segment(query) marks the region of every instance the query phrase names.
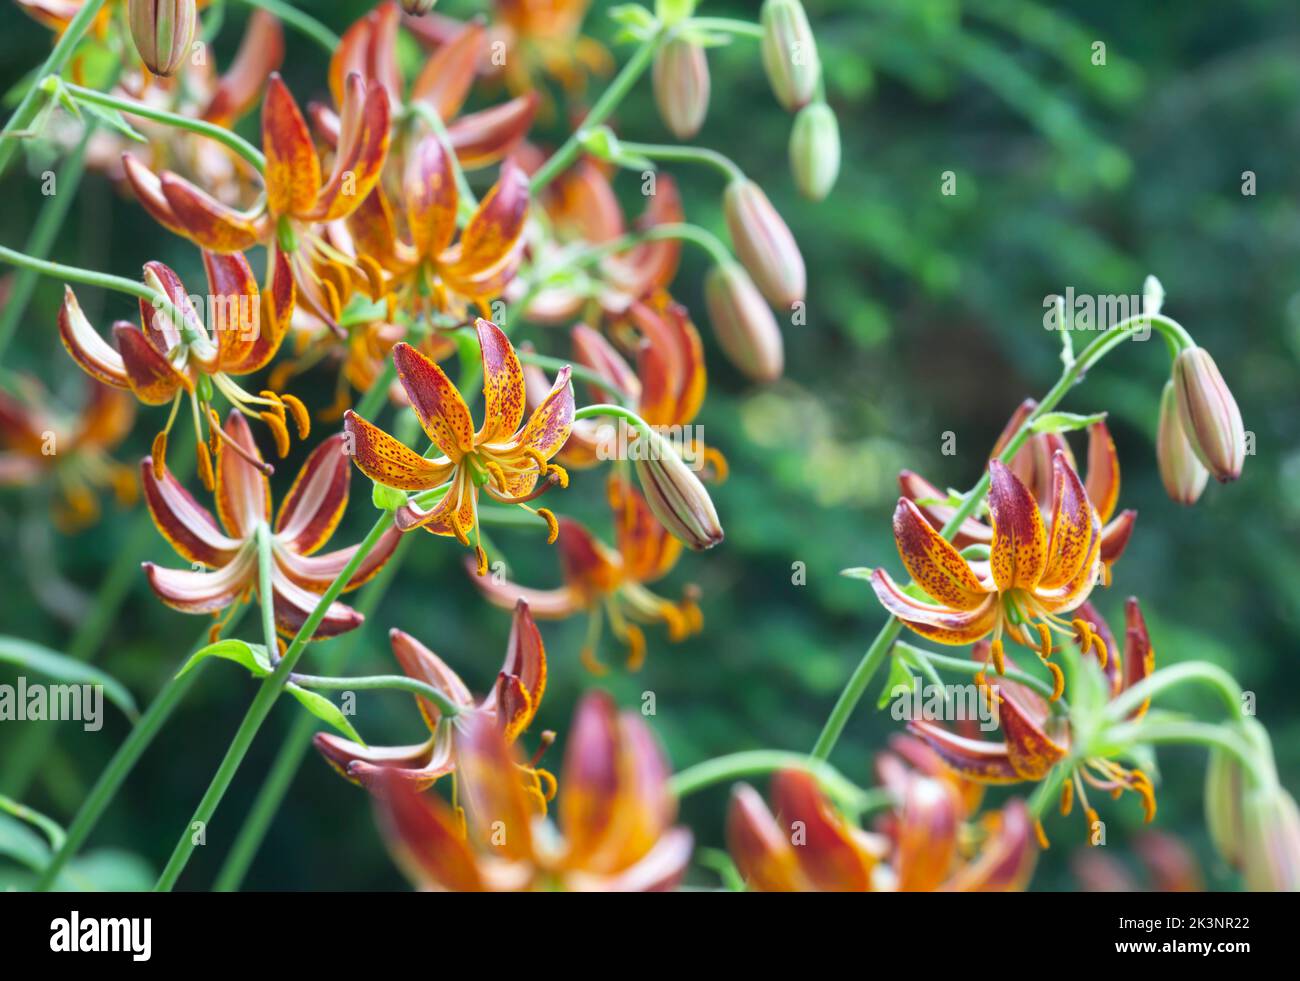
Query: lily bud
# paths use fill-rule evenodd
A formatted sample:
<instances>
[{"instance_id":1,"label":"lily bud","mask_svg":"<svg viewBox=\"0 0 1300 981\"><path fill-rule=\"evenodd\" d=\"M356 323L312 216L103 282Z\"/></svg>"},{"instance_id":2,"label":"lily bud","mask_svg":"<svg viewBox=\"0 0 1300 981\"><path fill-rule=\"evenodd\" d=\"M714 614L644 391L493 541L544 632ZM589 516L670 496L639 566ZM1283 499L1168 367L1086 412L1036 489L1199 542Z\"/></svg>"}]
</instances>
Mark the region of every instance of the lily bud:
<instances>
[{"instance_id":1,"label":"lily bud","mask_svg":"<svg viewBox=\"0 0 1300 981\"><path fill-rule=\"evenodd\" d=\"M1197 458L1221 482L1236 480L1240 475L1244 464L1245 436L1240 410L1210 354L1202 348L1192 346L1179 354L1174 363L1173 376L1182 427Z\"/></svg>"},{"instance_id":2,"label":"lily bud","mask_svg":"<svg viewBox=\"0 0 1300 981\"><path fill-rule=\"evenodd\" d=\"M160 76L171 76L178 70L189 51L194 36L196 19L196 0L128 0L128 17L131 34L139 56L151 72Z\"/></svg>"},{"instance_id":3,"label":"lily bud","mask_svg":"<svg viewBox=\"0 0 1300 981\"><path fill-rule=\"evenodd\" d=\"M744 269L736 262L727 262L710 269L705 281L705 301L717 341L730 362L751 380L769 383L779 378L783 370L783 339L773 313Z\"/></svg>"},{"instance_id":4,"label":"lily bud","mask_svg":"<svg viewBox=\"0 0 1300 981\"><path fill-rule=\"evenodd\" d=\"M1239 868L1243 865L1242 853L1244 822L1242 811L1245 778L1241 765L1235 756L1221 749L1211 749L1206 774L1204 799L1207 829L1212 842L1220 855L1229 865Z\"/></svg>"},{"instance_id":5,"label":"lily bud","mask_svg":"<svg viewBox=\"0 0 1300 981\"><path fill-rule=\"evenodd\" d=\"M1300 891L1300 811L1291 795L1279 785L1247 793L1243 809L1243 830L1241 846L1245 884L1251 891Z\"/></svg>"},{"instance_id":6,"label":"lily bud","mask_svg":"<svg viewBox=\"0 0 1300 981\"><path fill-rule=\"evenodd\" d=\"M820 78L821 67L815 40L804 9L799 0L765 0L761 14L763 33L761 43L762 60L769 82L778 101L787 111L794 111L811 102Z\"/></svg>"},{"instance_id":7,"label":"lily bud","mask_svg":"<svg viewBox=\"0 0 1300 981\"><path fill-rule=\"evenodd\" d=\"M430 13L436 5L437 0L401 0L401 6L406 13L415 16L421 16Z\"/></svg>"},{"instance_id":8,"label":"lily bud","mask_svg":"<svg viewBox=\"0 0 1300 981\"><path fill-rule=\"evenodd\" d=\"M660 48L653 65L653 91L660 115L668 129L679 139L690 139L700 130L708 109L710 94L710 77L705 50L699 45L681 38L674 38Z\"/></svg>"},{"instance_id":9,"label":"lily bud","mask_svg":"<svg viewBox=\"0 0 1300 981\"><path fill-rule=\"evenodd\" d=\"M728 186L724 195L724 213L736 253L760 290L775 307L787 309L805 298L806 274L803 258L790 230L759 185L747 178L737 176Z\"/></svg>"},{"instance_id":10,"label":"lily bud","mask_svg":"<svg viewBox=\"0 0 1300 981\"><path fill-rule=\"evenodd\" d=\"M648 444L640 447L635 456L634 466L647 503L662 526L693 550L705 550L720 543L724 536L712 501L706 489L695 473L690 470L672 446L658 434L650 432L637 441L648 440Z\"/></svg>"},{"instance_id":11,"label":"lily bud","mask_svg":"<svg viewBox=\"0 0 1300 981\"><path fill-rule=\"evenodd\" d=\"M1171 381L1166 383L1161 399L1156 443L1158 468L1168 496L1177 503L1191 505L1199 499L1206 485L1209 473L1197 458L1182 426L1174 385Z\"/></svg>"},{"instance_id":12,"label":"lily bud","mask_svg":"<svg viewBox=\"0 0 1300 981\"><path fill-rule=\"evenodd\" d=\"M841 149L838 125L834 112L823 101L805 106L797 115L792 129L789 147L790 166L797 188L804 197L817 201L824 199L835 184L840 169Z\"/></svg>"}]
</instances>

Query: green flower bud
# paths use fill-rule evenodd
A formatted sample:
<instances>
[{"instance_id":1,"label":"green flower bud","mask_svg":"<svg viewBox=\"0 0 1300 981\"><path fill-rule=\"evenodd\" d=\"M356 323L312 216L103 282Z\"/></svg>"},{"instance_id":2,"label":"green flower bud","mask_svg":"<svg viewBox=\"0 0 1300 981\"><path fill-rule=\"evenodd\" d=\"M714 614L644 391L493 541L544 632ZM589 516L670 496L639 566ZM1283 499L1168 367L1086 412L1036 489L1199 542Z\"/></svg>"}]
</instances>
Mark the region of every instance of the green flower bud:
<instances>
[{"instance_id":1,"label":"green flower bud","mask_svg":"<svg viewBox=\"0 0 1300 981\"><path fill-rule=\"evenodd\" d=\"M795 111L810 102L814 96L820 77L821 68L815 40L804 9L799 0L765 0L761 15L763 34L761 45L762 61L771 86L779 103L789 111Z\"/></svg>"},{"instance_id":2,"label":"green flower bud","mask_svg":"<svg viewBox=\"0 0 1300 981\"><path fill-rule=\"evenodd\" d=\"M131 34L139 56L150 71L159 76L171 76L178 70L187 54L194 37L196 20L196 0L128 0L128 17Z\"/></svg>"},{"instance_id":3,"label":"green flower bud","mask_svg":"<svg viewBox=\"0 0 1300 981\"><path fill-rule=\"evenodd\" d=\"M824 102L811 103L799 111L792 129L789 146L790 166L797 188L804 197L817 201L824 199L835 184L840 168L841 148L838 124L834 112Z\"/></svg>"}]
</instances>

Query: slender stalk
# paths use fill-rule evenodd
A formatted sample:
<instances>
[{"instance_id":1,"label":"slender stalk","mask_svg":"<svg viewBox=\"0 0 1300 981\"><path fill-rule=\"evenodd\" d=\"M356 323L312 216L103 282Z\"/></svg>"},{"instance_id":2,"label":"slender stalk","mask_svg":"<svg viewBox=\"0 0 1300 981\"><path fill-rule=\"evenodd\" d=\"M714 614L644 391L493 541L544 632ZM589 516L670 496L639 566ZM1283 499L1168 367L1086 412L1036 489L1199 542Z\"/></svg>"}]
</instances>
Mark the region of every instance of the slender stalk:
<instances>
[{"instance_id":1,"label":"slender stalk","mask_svg":"<svg viewBox=\"0 0 1300 981\"><path fill-rule=\"evenodd\" d=\"M155 891L170 891L186 866L195 846L191 830L196 824L206 827L214 814L260 728L288 680L294 666L331 605L338 597L392 522L391 513L385 511L376 522L345 567L327 589L292 641L274 670L262 683L207 790L177 844L155 887ZM269 600L270 589L264 587L264 595Z\"/></svg>"},{"instance_id":2,"label":"slender stalk","mask_svg":"<svg viewBox=\"0 0 1300 981\"><path fill-rule=\"evenodd\" d=\"M620 148L625 152L650 158L654 160L700 164L712 167L721 172L729 181L733 180L744 179L744 173L731 159L720 153L711 149L687 145L643 143L620 141Z\"/></svg>"},{"instance_id":3,"label":"slender stalk","mask_svg":"<svg viewBox=\"0 0 1300 981\"><path fill-rule=\"evenodd\" d=\"M530 180L530 190L534 196L547 186L576 159L581 150L583 138L586 132L604 122L628 93L651 63L666 34L661 30L641 44L584 118L582 124L542 166Z\"/></svg>"},{"instance_id":4,"label":"slender stalk","mask_svg":"<svg viewBox=\"0 0 1300 981\"><path fill-rule=\"evenodd\" d=\"M1275 778L1262 763L1251 745L1235 733L1221 725L1184 721L1141 721L1111 728L1106 733L1106 739L1121 743L1174 744L1194 744L1223 749L1236 757L1249 772L1256 786L1269 786Z\"/></svg>"},{"instance_id":5,"label":"slender stalk","mask_svg":"<svg viewBox=\"0 0 1300 981\"><path fill-rule=\"evenodd\" d=\"M258 524L255 534L258 551L259 573L259 587L264 643L268 657L274 665L278 657L278 648L273 596L273 569L274 565L272 532L268 524L263 521Z\"/></svg>"},{"instance_id":6,"label":"slender stalk","mask_svg":"<svg viewBox=\"0 0 1300 981\"><path fill-rule=\"evenodd\" d=\"M1197 661L1173 665L1162 669L1125 691L1107 706L1106 713L1113 720L1123 720L1148 700L1173 687L1190 682L1203 684L1212 689L1219 695L1232 718L1241 718L1241 687L1232 676L1222 669L1206 662Z\"/></svg>"},{"instance_id":7,"label":"slender stalk","mask_svg":"<svg viewBox=\"0 0 1300 981\"><path fill-rule=\"evenodd\" d=\"M105 4L106 0L86 0L58 39L37 76L42 78L60 73L66 66L77 46ZM18 148L20 138L35 119L48 95L39 85L32 85L27 90L19 104L0 133L0 177L4 174Z\"/></svg>"},{"instance_id":8,"label":"slender stalk","mask_svg":"<svg viewBox=\"0 0 1300 981\"><path fill-rule=\"evenodd\" d=\"M756 750L734 753L707 760L678 772L670 780L670 788L677 797L684 797L714 785L784 769L795 769L810 772L835 800L856 814L893 804L892 797L885 790L866 791L858 787L828 764L799 753L775 750Z\"/></svg>"},{"instance_id":9,"label":"slender stalk","mask_svg":"<svg viewBox=\"0 0 1300 981\"><path fill-rule=\"evenodd\" d=\"M691 17L685 24L686 28L708 32L721 32L760 39L764 36L764 29L760 24L744 20L724 17Z\"/></svg>"},{"instance_id":10,"label":"slender stalk","mask_svg":"<svg viewBox=\"0 0 1300 981\"><path fill-rule=\"evenodd\" d=\"M1028 415L997 459L1008 462L1028 439L1037 420L1055 407L1092 366L1121 343L1131 338L1141 328L1147 326L1163 334L1174 352L1193 343L1186 330L1174 321L1161 315L1140 314L1123 321L1095 339L1068 365L1035 410ZM901 631L903 623L892 615L882 628L851 675L835 704L812 751L813 756L823 760L829 756L860 699L889 652L890 647ZM987 468L976 485L964 495L940 533L945 540L951 541L963 522L974 513L987 492L990 480Z\"/></svg>"},{"instance_id":11,"label":"slender stalk","mask_svg":"<svg viewBox=\"0 0 1300 981\"><path fill-rule=\"evenodd\" d=\"M35 886L36 891L47 891L55 881L60 871L75 854L95 827L120 787L182 699L198 678L207 662L203 662L179 677L172 675L105 768L81 806L67 832L66 839L54 855ZM208 641L206 629L201 638L191 649L191 654ZM243 611L237 609L229 623L230 628L236 624Z\"/></svg>"},{"instance_id":12,"label":"slender stalk","mask_svg":"<svg viewBox=\"0 0 1300 981\"><path fill-rule=\"evenodd\" d=\"M402 675L383 675L343 677L308 675L294 673L290 679L293 683L305 688L348 691L355 690L396 690L407 691L425 698L436 705L443 717L453 717L460 713L459 706L438 689L428 683Z\"/></svg>"},{"instance_id":13,"label":"slender stalk","mask_svg":"<svg viewBox=\"0 0 1300 981\"><path fill-rule=\"evenodd\" d=\"M988 670L988 666L977 661L944 655L914 647L903 642L898 642L894 647L910 656L922 655L932 666L956 673L974 675ZM993 682L1000 678L1005 678L1019 683L1031 688L1049 699L1055 690L1052 685L1039 678L1015 668L1008 667L1004 674L995 676ZM1057 704L1063 702L1062 698Z\"/></svg>"},{"instance_id":14,"label":"slender stalk","mask_svg":"<svg viewBox=\"0 0 1300 981\"><path fill-rule=\"evenodd\" d=\"M557 371L569 366L573 378L583 380L594 386L615 396L626 406L632 401L630 394L599 373L581 364L576 364L564 359L542 355L534 351L521 350L516 353L522 363L535 365L550 371Z\"/></svg>"},{"instance_id":15,"label":"slender stalk","mask_svg":"<svg viewBox=\"0 0 1300 981\"><path fill-rule=\"evenodd\" d=\"M119 97L70 83L59 81L64 89L76 100L117 110L125 113L196 133L210 138L224 145L247 161L260 172L264 172L266 161L262 152L229 129L201 120L155 108L127 98Z\"/></svg>"},{"instance_id":16,"label":"slender stalk","mask_svg":"<svg viewBox=\"0 0 1300 981\"><path fill-rule=\"evenodd\" d=\"M305 36L313 40L326 51L332 53L338 48L341 39L326 26L309 15L283 0L241 0L247 5L265 10Z\"/></svg>"},{"instance_id":17,"label":"slender stalk","mask_svg":"<svg viewBox=\"0 0 1300 981\"><path fill-rule=\"evenodd\" d=\"M123 293L150 301L165 299L140 282L117 276L37 258L0 245L0 261L47 276Z\"/></svg>"}]
</instances>

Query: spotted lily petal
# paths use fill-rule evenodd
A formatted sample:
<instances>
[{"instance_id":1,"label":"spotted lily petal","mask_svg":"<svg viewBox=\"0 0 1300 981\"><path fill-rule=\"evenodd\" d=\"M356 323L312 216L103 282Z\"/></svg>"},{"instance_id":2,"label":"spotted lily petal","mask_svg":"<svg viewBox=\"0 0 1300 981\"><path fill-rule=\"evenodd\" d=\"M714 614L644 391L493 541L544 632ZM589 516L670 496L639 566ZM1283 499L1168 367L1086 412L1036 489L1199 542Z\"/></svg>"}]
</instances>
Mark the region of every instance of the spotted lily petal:
<instances>
[{"instance_id":1,"label":"spotted lily petal","mask_svg":"<svg viewBox=\"0 0 1300 981\"><path fill-rule=\"evenodd\" d=\"M151 170L138 161L130 153L124 152L121 158L124 174L137 199L144 209L162 226L175 234L188 237L188 231L174 212L163 191L160 178Z\"/></svg>"},{"instance_id":2,"label":"spotted lily petal","mask_svg":"<svg viewBox=\"0 0 1300 981\"><path fill-rule=\"evenodd\" d=\"M527 603L520 599L515 607L505 661L492 692L483 704L482 710L495 714L508 741L512 741L532 723L545 691L547 676L546 656L541 636Z\"/></svg>"},{"instance_id":3,"label":"spotted lily petal","mask_svg":"<svg viewBox=\"0 0 1300 981\"><path fill-rule=\"evenodd\" d=\"M159 476L150 457L146 457L141 464L141 482L145 500L156 527L178 554L191 563L198 563L214 568L228 564L243 544L242 540L224 535L209 511L196 501L169 471Z\"/></svg>"},{"instance_id":4,"label":"spotted lily petal","mask_svg":"<svg viewBox=\"0 0 1300 981\"><path fill-rule=\"evenodd\" d=\"M296 584L277 567L272 574L275 621L279 630L288 637L296 634L319 603L320 595ZM364 619L362 614L339 602L334 602L328 608L322 620L310 639L317 640L335 636L360 626Z\"/></svg>"},{"instance_id":5,"label":"spotted lily petal","mask_svg":"<svg viewBox=\"0 0 1300 981\"><path fill-rule=\"evenodd\" d=\"M71 287L65 286L64 300L59 312L58 325L60 337L70 356L92 378L117 388L129 388L129 379L121 355L99 335L86 318Z\"/></svg>"},{"instance_id":6,"label":"spotted lily petal","mask_svg":"<svg viewBox=\"0 0 1300 981\"><path fill-rule=\"evenodd\" d=\"M122 359L128 383L135 394L142 402L151 405L159 405L169 403L180 389L191 390L193 384L189 377L178 371L150 342L139 328L125 321L118 321L113 328L113 335Z\"/></svg>"},{"instance_id":7,"label":"spotted lily petal","mask_svg":"<svg viewBox=\"0 0 1300 981\"><path fill-rule=\"evenodd\" d=\"M166 170L159 178L159 185L180 233L203 248L220 253L242 252L256 244L262 237L261 229L254 218L221 202L185 179Z\"/></svg>"},{"instance_id":8,"label":"spotted lily petal","mask_svg":"<svg viewBox=\"0 0 1300 981\"><path fill-rule=\"evenodd\" d=\"M497 325L479 317L475 323L481 354L483 373L484 418L482 426L473 439L476 444L488 443L513 435L522 421L525 409L526 396L523 370L517 355L505 334Z\"/></svg>"},{"instance_id":9,"label":"spotted lily petal","mask_svg":"<svg viewBox=\"0 0 1300 981\"><path fill-rule=\"evenodd\" d=\"M323 592L343 571L355 555L359 547L355 545L307 556L285 546L277 539L275 553L277 569L296 584L317 593ZM401 531L395 527L390 527L383 533L344 587L344 591L350 591L364 584L376 575L388 561L401 538Z\"/></svg>"},{"instance_id":10,"label":"spotted lily petal","mask_svg":"<svg viewBox=\"0 0 1300 981\"><path fill-rule=\"evenodd\" d=\"M510 260L523 231L529 203L528 177L513 161L507 160L502 166L498 180L480 203L463 231L460 241L444 259L443 276L453 281L482 277L500 268Z\"/></svg>"},{"instance_id":11,"label":"spotted lily petal","mask_svg":"<svg viewBox=\"0 0 1300 981\"><path fill-rule=\"evenodd\" d=\"M1086 486L1088 498L1097 510L1103 524L1110 520L1119 498L1120 482L1118 457L1114 442L1104 421L1099 421L1088 428L1088 464Z\"/></svg>"},{"instance_id":12,"label":"spotted lily petal","mask_svg":"<svg viewBox=\"0 0 1300 981\"><path fill-rule=\"evenodd\" d=\"M893 518L893 527L897 548L907 570L925 592L940 605L959 611L972 611L984 603L989 591L979 580L956 549L936 532L910 500L900 497Z\"/></svg>"},{"instance_id":13,"label":"spotted lily petal","mask_svg":"<svg viewBox=\"0 0 1300 981\"><path fill-rule=\"evenodd\" d=\"M551 390L539 406L535 409L514 441L519 447L530 447L548 460L565 444L572 426L575 409L573 391L570 382L571 368L566 365L558 372Z\"/></svg>"},{"instance_id":14,"label":"spotted lily petal","mask_svg":"<svg viewBox=\"0 0 1300 981\"><path fill-rule=\"evenodd\" d=\"M449 143L464 169L473 170L492 165L514 151L524 139L536 115L541 100L536 92L530 92L504 103L463 116L447 126Z\"/></svg>"},{"instance_id":15,"label":"spotted lily petal","mask_svg":"<svg viewBox=\"0 0 1300 981\"><path fill-rule=\"evenodd\" d=\"M266 158L265 177L268 209L272 215L306 215L314 206L321 184L320 166L307 125L295 100L277 71L270 76L262 111L262 139Z\"/></svg>"},{"instance_id":16,"label":"spotted lily petal","mask_svg":"<svg viewBox=\"0 0 1300 981\"><path fill-rule=\"evenodd\" d=\"M796 855L803 872L817 891L861 892L870 890L873 860L857 842L852 828L844 818L836 812L817 786L816 779L805 771L785 770L773 776L771 796L782 829L800 828L805 842L796 849Z\"/></svg>"},{"instance_id":17,"label":"spotted lily petal","mask_svg":"<svg viewBox=\"0 0 1300 981\"><path fill-rule=\"evenodd\" d=\"M344 417L344 431L352 440L351 450L355 464L367 476L383 485L411 491L432 489L446 482L456 468L449 460L433 461L421 456L390 435L349 410Z\"/></svg>"},{"instance_id":18,"label":"spotted lily petal","mask_svg":"<svg viewBox=\"0 0 1300 981\"><path fill-rule=\"evenodd\" d=\"M457 462L474 448L474 429L468 408L459 392L440 366L406 343L395 344L392 352L399 379L426 434L452 462Z\"/></svg>"},{"instance_id":19,"label":"spotted lily petal","mask_svg":"<svg viewBox=\"0 0 1300 981\"><path fill-rule=\"evenodd\" d=\"M949 495L921 476L909 470L902 470L898 478L901 495L912 501L935 529L942 529L955 513L956 508L945 503L927 503L934 501L945 501ZM992 532L988 525L973 518L965 518L952 540L954 547L961 549L973 544L989 544L992 539Z\"/></svg>"},{"instance_id":20,"label":"spotted lily petal","mask_svg":"<svg viewBox=\"0 0 1300 981\"><path fill-rule=\"evenodd\" d=\"M411 239L417 253L423 257L435 257L449 246L456 231L458 198L451 158L435 135L430 135L418 141L409 153L403 180L403 193Z\"/></svg>"},{"instance_id":21,"label":"spotted lily petal","mask_svg":"<svg viewBox=\"0 0 1300 981\"><path fill-rule=\"evenodd\" d=\"M870 581L878 599L887 611L904 621L913 631L942 643L953 645L972 643L993 629L999 614L997 594L989 594L979 606L967 611L955 611L944 606L925 603L910 596L882 569L875 569Z\"/></svg>"},{"instance_id":22,"label":"spotted lily petal","mask_svg":"<svg viewBox=\"0 0 1300 981\"><path fill-rule=\"evenodd\" d=\"M228 128L251 109L264 89L271 73L280 67L284 54L283 33L278 19L265 10L255 9L252 13L234 60L229 68L220 78L209 102L202 115L203 120Z\"/></svg>"},{"instance_id":23,"label":"spotted lily petal","mask_svg":"<svg viewBox=\"0 0 1300 981\"><path fill-rule=\"evenodd\" d=\"M1026 486L1001 461L993 460L989 466L991 480L988 503L993 530L993 539L990 558L992 575L1000 593L1016 587L1031 589L1039 582L1047 561L1047 536L1037 502Z\"/></svg>"},{"instance_id":24,"label":"spotted lily petal","mask_svg":"<svg viewBox=\"0 0 1300 981\"><path fill-rule=\"evenodd\" d=\"M328 222L343 218L355 210L369 195L378 182L388 153L391 125L391 110L387 93L383 85L376 82L366 86L356 74L348 78L342 118L343 123L333 171L319 193L315 205L305 217L315 221Z\"/></svg>"},{"instance_id":25,"label":"spotted lily petal","mask_svg":"<svg viewBox=\"0 0 1300 981\"><path fill-rule=\"evenodd\" d=\"M348 443L347 436L341 433L327 438L315 448L304 463L282 503L274 526L277 537L296 553L308 556L321 547L332 535L348 503L350 479L350 459L346 451Z\"/></svg>"},{"instance_id":26,"label":"spotted lily petal","mask_svg":"<svg viewBox=\"0 0 1300 981\"><path fill-rule=\"evenodd\" d=\"M218 442L216 468L215 498L219 520L233 538L247 539L252 536L258 524L267 520L270 514L270 485L267 476L240 453L235 452L224 439ZM262 457L244 417L238 410L231 409L224 426L224 430L230 441L241 447L247 455L261 462Z\"/></svg>"},{"instance_id":27,"label":"spotted lily petal","mask_svg":"<svg viewBox=\"0 0 1300 981\"><path fill-rule=\"evenodd\" d=\"M999 784L1019 782L1022 778L1013 765L1006 742L996 742L961 736L936 723L919 719L908 722L908 729L925 742L951 768L964 778L982 783Z\"/></svg>"},{"instance_id":28,"label":"spotted lily petal","mask_svg":"<svg viewBox=\"0 0 1300 981\"><path fill-rule=\"evenodd\" d=\"M329 86L336 105L342 105L345 99L345 90L348 77L355 74L365 81L377 80L385 89L391 101L396 102L402 97L402 82L396 61L396 42L401 13L394 3L384 2L354 23L343 35L331 59L329 74Z\"/></svg>"},{"instance_id":29,"label":"spotted lily petal","mask_svg":"<svg viewBox=\"0 0 1300 981\"><path fill-rule=\"evenodd\" d=\"M1041 724L1020 701L1008 691L1004 691L999 698L999 720L1006 739L1007 753L1014 770L1022 779L1032 781L1041 780L1054 765L1066 756L1067 748L1049 736Z\"/></svg>"},{"instance_id":30,"label":"spotted lily petal","mask_svg":"<svg viewBox=\"0 0 1300 981\"><path fill-rule=\"evenodd\" d=\"M1047 547L1047 563L1037 584L1038 588L1048 590L1057 588L1074 579L1086 563L1094 556L1100 533L1097 515L1077 474L1067 463L1063 454L1059 452L1053 457L1053 497L1050 536Z\"/></svg>"},{"instance_id":31,"label":"spotted lily petal","mask_svg":"<svg viewBox=\"0 0 1300 981\"><path fill-rule=\"evenodd\" d=\"M167 569L148 562L142 564L148 581L155 594L168 606L182 612L197 614L213 613L225 609L252 585L257 575L256 549L250 546L240 550L232 561L212 572Z\"/></svg>"}]
</instances>

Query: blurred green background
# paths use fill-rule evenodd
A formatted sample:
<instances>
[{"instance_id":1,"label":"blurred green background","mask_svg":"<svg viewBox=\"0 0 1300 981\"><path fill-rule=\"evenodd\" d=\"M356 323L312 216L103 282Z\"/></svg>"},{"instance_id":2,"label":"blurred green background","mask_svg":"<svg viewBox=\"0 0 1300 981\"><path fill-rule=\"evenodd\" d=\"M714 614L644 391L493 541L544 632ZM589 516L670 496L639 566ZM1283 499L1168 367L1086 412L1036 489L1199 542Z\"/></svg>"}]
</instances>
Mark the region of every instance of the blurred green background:
<instances>
[{"instance_id":1,"label":"blurred green background","mask_svg":"<svg viewBox=\"0 0 1300 981\"><path fill-rule=\"evenodd\" d=\"M1256 695L1286 785L1300 791L1300 723L1294 669L1300 632L1300 371L1300 297L1294 272L1300 252L1300 28L1294 3L1247 0L1235 4L1036 2L1021 0L807 0L844 141L842 177L829 200L812 206L795 195L785 157L791 119L771 98L751 39L710 51L714 95L700 143L726 152L765 188L794 231L809 267L808 325L786 329L786 379L764 390L745 384L713 347L700 295L704 256L689 249L673 293L692 309L709 345L710 393L699 422L733 469L715 496L728 539L716 552L684 558L662 592L694 581L703 589L704 632L677 646L651 630L645 670L600 681L629 707L656 693L655 726L677 768L720 754L759 747L809 749L847 676L884 619L866 584L837 575L846 566L899 565L889 529L899 468L913 467L941 486L969 487L1010 411L1024 397L1044 393L1058 373L1058 339L1041 325L1049 293L1136 294L1152 272L1167 289L1166 309L1217 357L1257 444L1239 484L1211 487L1193 510L1166 499L1154 465L1155 409L1168 366L1163 344L1126 344L1062 405L1073 412L1108 410L1123 469L1122 506L1140 510L1137 533L1098 607L1117 624L1125 595L1141 596L1161 665L1200 657L1225 667ZM252 697L255 683L233 664L212 664L128 782L90 843L139 856L126 881L151 881L191 814ZM51 531L43 494L7 492L0 498L0 630L64 649L74 627L49 611L52 603L85 601L123 550L175 566L178 560L141 515L106 504L104 520L73 538ZM247 880L247 888L329 889L402 887L376 835L364 795L309 754ZM509 618L483 602L461 569L462 552L446 540L421 538L367 629L348 672L392 670L384 632L396 624L424 640L481 692L499 670ZM127 196L93 173L86 180L52 257L130 277L155 257L202 282L197 250L155 226ZM136 574L124 606L101 640L96 661L147 703L207 624L162 608ZM100 734L64 724L22 799L66 823L127 730L123 717L111 710ZM276 706L180 885L208 887L299 706ZM1202 752L1162 750L1158 826L1186 840L1216 888L1235 884L1209 849L1201 818ZM7 371L32 373L75 404L83 381L54 336L61 284L44 280L4 362ZM577 696L594 682L576 662L586 623L544 624L552 681L527 746L544 727L564 732ZM45 56L49 35L7 3L0 11L0 89L10 89ZM873 756L897 725L873 707L875 684L832 758L851 779L870 784ZM414 707L398 694L361 694L356 724L373 744L424 738ZM19 248L41 203L38 163L4 179L0 242ZM1071 888L1068 859L1085 834L1077 818L1052 818L1035 888ZM533 533L496 533L519 579L543 587L558 582L556 556ZM689 219L723 234L718 177L709 170L670 168L680 178ZM325 53L291 32L284 74L300 101L325 95ZM616 128L630 139L668 140L645 80L617 115ZM719 845L726 790L718 787L684 803L684 816L703 845ZM608 534L599 475L582 475L557 506ZM1101 803L1112 854L1124 855L1142 812L1134 798ZM334 542L354 542L370 523L367 483L356 478L354 506ZM126 298L78 290L95 324L132 314ZM298 3L339 32L371 3ZM120 460L138 459L167 410L144 410ZM0 790L13 791L17 725L0 725ZM333 376L319 371L295 389L313 409L329 403ZM229 2L217 61L228 64L246 9ZM525 333L546 353L567 354L566 335L533 328ZM754 17L758 4L704 3L702 13ZM608 42L614 31L597 2L586 32ZM275 479L282 492L304 453L298 445ZM625 174L616 186L635 213L637 181ZM1170 706L1211 711L1214 704L1194 693ZM439 12L465 14L483 5L443 0ZM553 124L533 136L547 146L565 135ZM941 454L943 432L956 433L957 456ZM957 194L940 194L944 171L955 174ZM793 563L806 564L806 585L792 583ZM1242 195L1245 171L1256 175L1256 194ZM545 760L558 770L560 745Z\"/></svg>"}]
</instances>

